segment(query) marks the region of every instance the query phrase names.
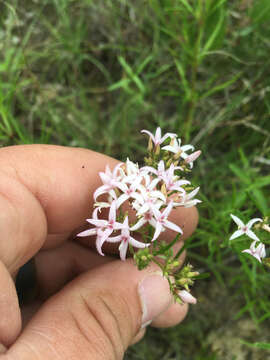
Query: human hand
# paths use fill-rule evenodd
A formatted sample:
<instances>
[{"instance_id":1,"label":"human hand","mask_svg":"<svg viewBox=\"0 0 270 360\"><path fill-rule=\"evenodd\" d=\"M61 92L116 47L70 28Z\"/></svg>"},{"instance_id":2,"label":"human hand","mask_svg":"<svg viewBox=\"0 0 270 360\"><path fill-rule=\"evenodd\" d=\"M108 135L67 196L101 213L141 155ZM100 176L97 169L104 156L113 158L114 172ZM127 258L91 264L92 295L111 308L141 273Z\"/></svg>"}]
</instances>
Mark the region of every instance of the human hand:
<instances>
[{"instance_id":1,"label":"human hand","mask_svg":"<svg viewBox=\"0 0 270 360\"><path fill-rule=\"evenodd\" d=\"M131 259L123 262L109 255L117 254L117 247L112 244L105 244L103 249L107 256L102 257L96 253L94 241L83 239L73 241L88 215L91 208L92 194L100 184L98 174L108 163L112 168L118 161L106 156L84 149L42 145L4 147L0 151L0 225L1 231L0 254L0 282L1 286L0 307L0 341L3 345L3 353L0 357L4 360L44 359L93 359L98 360L121 359L128 346L142 338L147 324L152 320L151 326L162 327L174 326L183 319L187 311L187 305L173 304L167 280L157 273L158 269L153 266L139 272ZM14 283L18 269L35 255L37 280L39 288L39 299L20 311ZM197 225L197 212L195 208L179 208L172 212L171 219L184 230L183 240L191 234ZM167 231L163 233L164 240L171 240L176 235L172 232Z\"/></svg>"}]
</instances>

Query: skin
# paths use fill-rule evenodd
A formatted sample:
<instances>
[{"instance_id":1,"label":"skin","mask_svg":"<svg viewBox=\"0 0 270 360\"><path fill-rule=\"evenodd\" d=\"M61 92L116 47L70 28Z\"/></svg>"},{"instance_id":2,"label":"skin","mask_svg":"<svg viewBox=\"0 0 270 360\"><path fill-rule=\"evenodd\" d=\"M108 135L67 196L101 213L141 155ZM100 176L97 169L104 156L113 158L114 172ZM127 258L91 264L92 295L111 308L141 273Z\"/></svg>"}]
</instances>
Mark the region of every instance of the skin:
<instances>
[{"instance_id":1,"label":"skin","mask_svg":"<svg viewBox=\"0 0 270 360\"><path fill-rule=\"evenodd\" d=\"M52 356L56 359L66 359L91 358L103 360L114 359L121 359L127 347L142 339L146 329L140 330L140 321L142 310L137 291L137 285L147 274L158 270L153 266L144 271L138 271L129 258L125 263L111 256L117 252L117 244L104 244L103 251L107 256L103 257L96 253L94 238L76 239L76 234L85 227L85 219L91 217L92 194L101 183L98 174L108 164L111 169L117 164L116 160L90 150L66 147L42 145L29 145L25 146L14 146L0 149L0 226L2 235L0 241L0 279L1 285L0 308L0 345L1 359L47 359ZM19 268L34 256L40 296L35 302L22 309L19 308L14 282ZM169 327L178 324L186 316L187 306L170 303L162 313L155 317L151 325L157 327ZM178 209L173 211L169 219L184 229L183 241L193 232L198 222L198 216L196 208ZM165 240L171 240L176 234L172 231L165 231L162 235ZM175 248L175 252L181 246L181 242Z\"/></svg>"}]
</instances>

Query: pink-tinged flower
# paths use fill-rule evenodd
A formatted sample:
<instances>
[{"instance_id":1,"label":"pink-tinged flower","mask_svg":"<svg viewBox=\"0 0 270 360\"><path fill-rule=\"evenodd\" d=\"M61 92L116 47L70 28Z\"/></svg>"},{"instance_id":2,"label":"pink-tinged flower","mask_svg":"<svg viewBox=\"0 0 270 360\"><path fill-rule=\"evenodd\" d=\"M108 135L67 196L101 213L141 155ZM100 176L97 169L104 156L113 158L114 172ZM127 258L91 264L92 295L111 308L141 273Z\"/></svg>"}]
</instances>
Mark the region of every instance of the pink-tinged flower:
<instances>
[{"instance_id":1,"label":"pink-tinged flower","mask_svg":"<svg viewBox=\"0 0 270 360\"><path fill-rule=\"evenodd\" d=\"M153 206L158 208L159 209L162 204L166 204L166 198L162 192L157 190L155 190L157 184L160 180L158 178L151 180L151 178L147 175L146 174L144 178L145 182L143 187L143 184L140 188L140 195L133 204L133 208L137 210L137 216L139 216L152 209Z\"/></svg>"},{"instance_id":2,"label":"pink-tinged flower","mask_svg":"<svg viewBox=\"0 0 270 360\"><path fill-rule=\"evenodd\" d=\"M162 211L164 212L159 211L157 208L153 207L152 209L154 216L155 228L155 232L152 241L156 240L160 234L162 232L167 228L171 229L172 230L181 234L183 234L183 232L181 228L177 225L167 220L168 217L173 207L173 202L170 202L168 206Z\"/></svg>"},{"instance_id":3,"label":"pink-tinged flower","mask_svg":"<svg viewBox=\"0 0 270 360\"><path fill-rule=\"evenodd\" d=\"M188 165L189 163L190 168L194 167L193 166L193 162L201 155L201 150L197 150L199 151L196 151L186 157L185 161Z\"/></svg>"},{"instance_id":4,"label":"pink-tinged flower","mask_svg":"<svg viewBox=\"0 0 270 360\"><path fill-rule=\"evenodd\" d=\"M171 133L166 133L162 138L161 133L161 129L159 126L156 130L155 135L154 135L150 132L146 130L142 130L141 133L146 133L151 139L155 145L155 146L159 145L165 141L168 137L173 138L177 136L177 134Z\"/></svg>"},{"instance_id":5,"label":"pink-tinged flower","mask_svg":"<svg viewBox=\"0 0 270 360\"><path fill-rule=\"evenodd\" d=\"M251 229L254 223L258 222L262 222L263 220L259 218L255 218L250 220L246 225L236 216L232 214L231 215L231 216L234 221L238 226L238 230L233 233L229 240L232 240L244 234L256 241L260 241L259 239Z\"/></svg>"},{"instance_id":6,"label":"pink-tinged flower","mask_svg":"<svg viewBox=\"0 0 270 360\"><path fill-rule=\"evenodd\" d=\"M188 291L184 290L182 290L178 292L178 294L181 299L184 303L196 304L197 303L197 299L191 295Z\"/></svg>"},{"instance_id":7,"label":"pink-tinged flower","mask_svg":"<svg viewBox=\"0 0 270 360\"><path fill-rule=\"evenodd\" d=\"M112 198L115 199L117 197L114 190L116 187L118 183L120 178L119 175L119 171L122 165L121 163L117 165L116 166L112 173L108 165L107 164L105 172L100 172L99 175L103 183L104 184L95 190L94 195L94 199L96 202L97 197L103 194L108 193L109 193Z\"/></svg>"},{"instance_id":8,"label":"pink-tinged flower","mask_svg":"<svg viewBox=\"0 0 270 360\"><path fill-rule=\"evenodd\" d=\"M178 206L182 206L186 208L193 207L191 206L196 206L197 204L201 202L201 200L197 199L193 199L199 191L200 187L198 187L189 193L185 193L182 195L181 193L181 201L179 202L174 202L173 205L177 207Z\"/></svg>"},{"instance_id":9,"label":"pink-tinged flower","mask_svg":"<svg viewBox=\"0 0 270 360\"><path fill-rule=\"evenodd\" d=\"M130 244L135 247L140 248L144 248L149 246L150 244L143 243L138 241L131 236L130 234L130 230L128 222L128 217L126 217L124 221L123 226L121 230L121 234L117 236L111 237L108 238L107 241L112 243L121 242L120 246L119 247L121 261L126 259L126 254L128 249L128 245Z\"/></svg>"},{"instance_id":10,"label":"pink-tinged flower","mask_svg":"<svg viewBox=\"0 0 270 360\"><path fill-rule=\"evenodd\" d=\"M186 180L176 180L180 178L179 177L174 175L175 170L179 168L180 167L175 167L174 164L171 164L169 169L164 172L161 176L161 179L164 181L166 188L167 191L176 191L183 192L184 194L185 190L180 186L190 184L190 182Z\"/></svg>"},{"instance_id":11,"label":"pink-tinged flower","mask_svg":"<svg viewBox=\"0 0 270 360\"><path fill-rule=\"evenodd\" d=\"M130 198L136 199L137 201L141 201L141 197L139 193L137 191L139 187L140 189L140 184L142 180L142 177L137 177L132 184L128 186L126 183L120 182L117 185L118 188L123 192L116 201L117 201L117 207L119 208L124 202Z\"/></svg>"},{"instance_id":12,"label":"pink-tinged flower","mask_svg":"<svg viewBox=\"0 0 270 360\"><path fill-rule=\"evenodd\" d=\"M139 219L137 223L133 225L130 229L132 231L136 231L140 228L147 223L148 223L154 227L155 227L156 222L152 212L150 211L146 211L148 212L143 213L142 217Z\"/></svg>"},{"instance_id":13,"label":"pink-tinged flower","mask_svg":"<svg viewBox=\"0 0 270 360\"><path fill-rule=\"evenodd\" d=\"M191 145L187 145L181 146L181 139L173 139L173 143L170 145L169 145L162 147L162 150L166 150L175 154L180 154L180 158L181 157L185 160L188 156L188 154L186 154L186 151L190 151L188 150L194 151L194 147Z\"/></svg>"},{"instance_id":14,"label":"pink-tinged flower","mask_svg":"<svg viewBox=\"0 0 270 360\"><path fill-rule=\"evenodd\" d=\"M250 249L246 249L241 252L246 253L248 253L254 257L260 262L261 262L261 259L266 257L265 245L262 243L260 242L256 247L257 240L253 241L250 247Z\"/></svg>"},{"instance_id":15,"label":"pink-tinged flower","mask_svg":"<svg viewBox=\"0 0 270 360\"><path fill-rule=\"evenodd\" d=\"M113 201L110 208L108 220L99 219L98 220L97 213L99 209L97 208L94 210L92 219L87 219L85 220L96 227L82 232L77 235L78 236L82 237L87 236L97 235L96 242L96 247L98 252L103 256L102 247L103 243L107 240L114 230L118 230L122 229L123 226L124 225L116 221L116 212L117 208L116 205L116 201Z\"/></svg>"}]
</instances>

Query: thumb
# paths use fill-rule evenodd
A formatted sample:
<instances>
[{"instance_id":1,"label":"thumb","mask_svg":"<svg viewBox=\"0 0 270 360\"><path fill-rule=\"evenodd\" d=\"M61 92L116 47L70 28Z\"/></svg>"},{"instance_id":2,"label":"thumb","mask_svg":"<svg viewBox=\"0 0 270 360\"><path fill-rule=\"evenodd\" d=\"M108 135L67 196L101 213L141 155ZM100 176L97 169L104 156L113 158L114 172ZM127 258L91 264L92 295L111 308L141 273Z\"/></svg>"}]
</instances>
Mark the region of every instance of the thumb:
<instances>
[{"instance_id":1,"label":"thumb","mask_svg":"<svg viewBox=\"0 0 270 360\"><path fill-rule=\"evenodd\" d=\"M9 359L31 360L35 359L46 360L53 357L59 359L93 359L97 360L122 359L126 349L132 343L138 332L169 307L173 301L167 280L153 267L139 272L131 261L126 262L116 261L85 273L70 283L58 293L47 301L27 326L16 342L3 357Z\"/></svg>"}]
</instances>

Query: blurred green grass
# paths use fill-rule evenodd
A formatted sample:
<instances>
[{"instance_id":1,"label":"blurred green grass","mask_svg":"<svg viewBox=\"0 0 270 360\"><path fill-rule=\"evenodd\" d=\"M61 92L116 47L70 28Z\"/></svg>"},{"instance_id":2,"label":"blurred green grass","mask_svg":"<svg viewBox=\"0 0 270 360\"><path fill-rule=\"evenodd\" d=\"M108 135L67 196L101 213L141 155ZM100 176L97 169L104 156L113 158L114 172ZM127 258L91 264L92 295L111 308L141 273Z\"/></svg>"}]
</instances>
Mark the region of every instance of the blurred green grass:
<instances>
[{"instance_id":1,"label":"blurred green grass","mask_svg":"<svg viewBox=\"0 0 270 360\"><path fill-rule=\"evenodd\" d=\"M270 113L270 4L268 0L151 0L147 1L103 0L99 2L88 0L24 0L0 1L0 146L28 143L49 143L90 148L124 160L127 156L133 160L142 161L146 142L140 133L141 129L153 130L160 125L164 131L176 132L185 140L202 149L203 154L194 171L195 183L200 184L203 203L200 207L201 218L198 230L190 241L189 260L204 272L210 272L211 276L197 284L194 290L201 305L193 307L186 321L175 329L165 330L150 330L145 340L128 351L127 359L224 359L207 340L211 333L236 324L238 319L245 317L251 318L257 326L257 337L242 339L251 342L260 341L265 324L270 317L269 289L269 273L248 257L239 254L242 248L236 242L231 249L227 240L232 230L229 213L244 214L245 220L254 215L269 215ZM263 344L270 340L262 338Z\"/></svg>"}]
</instances>

